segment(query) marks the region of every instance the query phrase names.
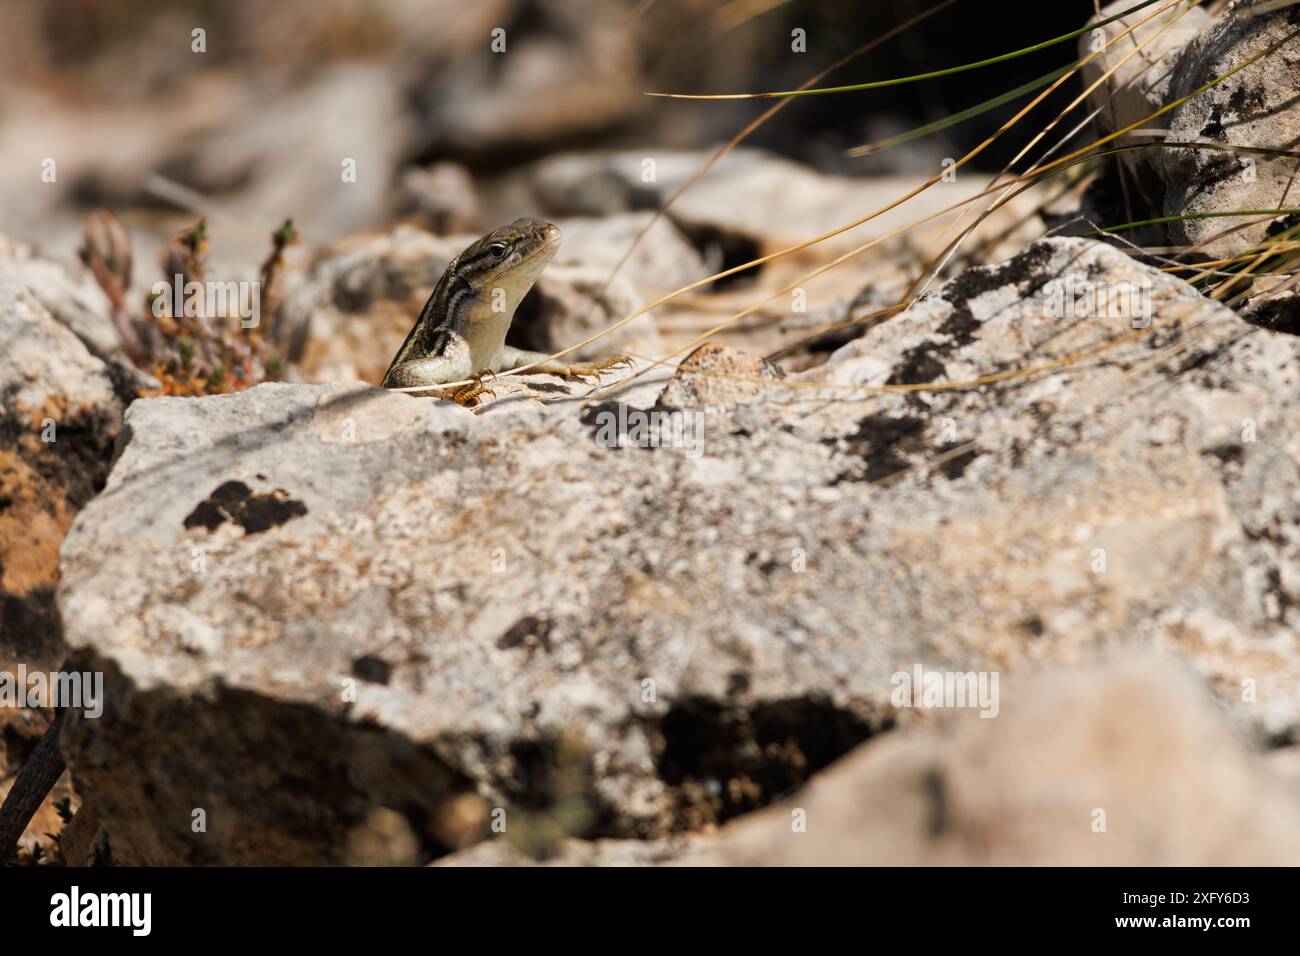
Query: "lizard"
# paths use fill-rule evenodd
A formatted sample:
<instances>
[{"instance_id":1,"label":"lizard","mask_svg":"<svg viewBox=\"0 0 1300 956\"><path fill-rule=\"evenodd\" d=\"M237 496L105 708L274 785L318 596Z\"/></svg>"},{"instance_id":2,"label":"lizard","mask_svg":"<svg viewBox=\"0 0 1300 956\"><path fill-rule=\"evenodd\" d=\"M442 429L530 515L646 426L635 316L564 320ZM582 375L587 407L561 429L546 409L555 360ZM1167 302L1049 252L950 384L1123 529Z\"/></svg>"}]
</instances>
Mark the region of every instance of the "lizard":
<instances>
[{"instance_id":1,"label":"lizard","mask_svg":"<svg viewBox=\"0 0 1300 956\"><path fill-rule=\"evenodd\" d=\"M531 218L521 218L478 239L450 262L385 374L380 387L399 388L469 381L468 385L451 389L451 397L460 404L477 404L477 397L488 390L482 377L536 363L535 371L569 377L598 377L603 370L630 362L624 355L596 362L555 362L545 353L523 350L505 344L505 338L519 304L558 250L562 233L555 224Z\"/></svg>"}]
</instances>

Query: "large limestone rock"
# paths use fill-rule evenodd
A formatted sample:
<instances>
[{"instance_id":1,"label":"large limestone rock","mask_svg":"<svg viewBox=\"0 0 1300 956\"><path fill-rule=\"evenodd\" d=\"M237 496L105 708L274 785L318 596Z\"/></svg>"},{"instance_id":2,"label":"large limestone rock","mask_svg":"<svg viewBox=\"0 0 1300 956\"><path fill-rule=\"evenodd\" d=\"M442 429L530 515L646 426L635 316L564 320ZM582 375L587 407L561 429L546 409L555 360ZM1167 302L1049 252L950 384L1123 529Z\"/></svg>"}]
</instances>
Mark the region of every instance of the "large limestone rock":
<instances>
[{"instance_id":1,"label":"large limestone rock","mask_svg":"<svg viewBox=\"0 0 1300 956\"><path fill-rule=\"evenodd\" d=\"M562 847L565 836L626 839L700 830L766 805L866 739L925 718L891 703L892 674L914 668L1029 674L1041 663L1078 661L1100 645L1157 646L1203 675L1248 734L1284 740L1300 725L1300 535L1297 338L1256 329L1172 278L1099 243L1052 239L1000 266L971 270L809 372L777 379L755 374L762 400L726 401L647 438L611 448L609 423L654 405L658 389L641 387L582 405L546 389L478 410L355 386L264 385L237 395L135 402L107 488L78 518L64 546L59 608L78 660L108 672L108 709L101 720L70 719L63 749L117 859L129 862L337 862L409 855L421 861L482 838L500 811L531 847ZM724 378L747 364L719 358L680 373ZM702 389L676 389L683 414ZM1134 330L1127 295L1147 303ZM929 389L871 391L885 383Z\"/></svg>"}]
</instances>

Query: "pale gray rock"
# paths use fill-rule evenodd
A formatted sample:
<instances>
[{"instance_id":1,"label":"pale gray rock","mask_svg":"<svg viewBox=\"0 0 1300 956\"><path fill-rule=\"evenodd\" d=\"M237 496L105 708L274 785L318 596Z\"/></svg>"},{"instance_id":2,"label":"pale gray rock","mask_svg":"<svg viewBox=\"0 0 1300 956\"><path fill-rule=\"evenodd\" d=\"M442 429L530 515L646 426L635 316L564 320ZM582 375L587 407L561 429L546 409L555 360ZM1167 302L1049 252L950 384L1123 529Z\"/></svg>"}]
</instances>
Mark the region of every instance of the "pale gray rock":
<instances>
[{"instance_id":1,"label":"pale gray rock","mask_svg":"<svg viewBox=\"0 0 1300 956\"><path fill-rule=\"evenodd\" d=\"M1239 0L1211 27L1187 45L1177 65L1169 92L1171 100L1185 96L1281 43L1277 48L1169 113L1169 139L1179 141L1294 150L1300 139L1300 35L1300 7L1290 6L1257 15L1249 15L1264 0ZM1296 184L1297 159L1238 153L1217 149L1195 150L1162 149L1162 169L1167 188L1164 206L1166 216L1300 207L1300 188ZM1171 237L1177 242L1200 245L1211 258L1233 255L1266 238L1281 222L1290 225L1294 217L1254 217L1197 218L1170 225ZM1255 220L1263 220L1216 239L1221 233Z\"/></svg>"},{"instance_id":2,"label":"pale gray rock","mask_svg":"<svg viewBox=\"0 0 1300 956\"><path fill-rule=\"evenodd\" d=\"M434 865L442 867L500 867L504 866L597 867L626 867L712 865L714 859L707 853L716 841L706 837L690 835L656 840L585 840L570 838L562 841L548 854L540 856L530 854L507 839L485 840L468 849L440 858Z\"/></svg>"},{"instance_id":3,"label":"pale gray rock","mask_svg":"<svg viewBox=\"0 0 1300 956\"><path fill-rule=\"evenodd\" d=\"M652 225L653 213L640 212L593 218L559 218L556 223L562 228L563 241L551 267L576 266L611 271L622 262L619 274L645 292L666 293L704 278L710 274L698 252L668 218L661 218ZM641 241L623 263L626 254L639 235Z\"/></svg>"},{"instance_id":4,"label":"pale gray rock","mask_svg":"<svg viewBox=\"0 0 1300 956\"><path fill-rule=\"evenodd\" d=\"M1083 58L1100 53L1084 65L1079 76L1086 89L1101 81L1089 96L1089 110L1099 110L1095 125L1104 136L1139 122L1138 130L1120 137L1114 145L1127 146L1151 143L1154 136L1137 131L1168 131L1170 114L1150 118L1169 102L1179 58L1185 46L1215 21L1204 7L1182 3L1162 12L1151 6L1079 36L1079 56ZM1163 193L1157 173L1160 163L1160 149L1120 153L1120 160L1133 175L1129 183L1148 195L1148 202L1158 205ZM1089 24L1108 19L1134 6L1133 0L1113 0Z\"/></svg>"},{"instance_id":5,"label":"pale gray rock","mask_svg":"<svg viewBox=\"0 0 1300 956\"><path fill-rule=\"evenodd\" d=\"M109 316L110 310L107 300L88 270L41 254L36 247L0 235L0 279L26 287L52 317L72 331L93 355L124 362L125 358L120 337Z\"/></svg>"},{"instance_id":6,"label":"pale gray rock","mask_svg":"<svg viewBox=\"0 0 1300 956\"><path fill-rule=\"evenodd\" d=\"M696 411L655 406L655 388L584 403L505 400L478 411L358 386L263 385L237 395L135 402L106 491L80 514L64 546L59 611L78 659L108 673L108 710L100 721L71 719L63 742L79 788L121 859L137 862L338 862L378 807L404 814L427 860L451 848L443 821L474 797L521 828L535 846L700 831L770 803L870 737L925 718L891 704L891 675L914 668L1002 672L1005 679L1112 644L1153 645L1202 674L1239 725L1260 739L1287 739L1300 725L1299 568L1300 340L1257 328L1105 244L1063 239L1038 243L1004 265L968 271L812 370L766 384L763 400ZM602 420L638 409L678 413L696 443L614 447L602 438ZM1151 328L1136 330L1109 293L1149 295ZM984 384L919 391L863 391L883 384L956 386L992 375ZM207 833L191 830L193 808L207 809Z\"/></svg>"},{"instance_id":7,"label":"pale gray rock","mask_svg":"<svg viewBox=\"0 0 1300 956\"><path fill-rule=\"evenodd\" d=\"M529 11L534 22L528 29L505 29L520 11L507 7L494 12L480 11L479 47L467 40L452 56L428 65L439 68L435 82L426 81L418 91L422 115L420 124L429 149L438 153L499 161L523 151L536 152L616 127L647 107L639 86L641 58L632 32L596 0L577 0L571 3L543 5Z\"/></svg>"},{"instance_id":8,"label":"pale gray rock","mask_svg":"<svg viewBox=\"0 0 1300 956\"><path fill-rule=\"evenodd\" d=\"M609 269L597 267L551 265L535 285L535 300L523 315L516 315L512 333L525 347L548 353L577 344L641 310L646 304L628 278L618 274L611 279ZM594 360L627 351L640 356L656 356L666 350L655 324L653 311L638 316L626 325L571 353L570 360Z\"/></svg>"}]
</instances>

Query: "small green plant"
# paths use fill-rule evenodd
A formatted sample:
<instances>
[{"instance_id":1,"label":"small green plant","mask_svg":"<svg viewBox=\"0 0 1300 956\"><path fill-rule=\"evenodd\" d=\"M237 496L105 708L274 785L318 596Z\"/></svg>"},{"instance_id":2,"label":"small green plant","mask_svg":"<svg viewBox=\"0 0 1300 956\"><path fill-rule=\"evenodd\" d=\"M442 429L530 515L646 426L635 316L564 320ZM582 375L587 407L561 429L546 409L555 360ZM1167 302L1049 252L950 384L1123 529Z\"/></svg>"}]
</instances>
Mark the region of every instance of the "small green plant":
<instances>
[{"instance_id":1,"label":"small green plant","mask_svg":"<svg viewBox=\"0 0 1300 956\"><path fill-rule=\"evenodd\" d=\"M162 261L166 290L153 289L146 296L142 313L133 318L124 304L132 270L132 244L129 231L110 211L100 210L87 217L80 255L109 299L114 325L133 364L157 378L160 386L152 395L202 395L237 391L279 376L283 368L282 358L274 353L273 334L281 304L285 249L299 238L291 218L271 234L272 250L259 269L259 282L245 293L244 284L208 281L209 230L205 218L181 233L169 244ZM244 309L252 309L258 320L248 324Z\"/></svg>"}]
</instances>

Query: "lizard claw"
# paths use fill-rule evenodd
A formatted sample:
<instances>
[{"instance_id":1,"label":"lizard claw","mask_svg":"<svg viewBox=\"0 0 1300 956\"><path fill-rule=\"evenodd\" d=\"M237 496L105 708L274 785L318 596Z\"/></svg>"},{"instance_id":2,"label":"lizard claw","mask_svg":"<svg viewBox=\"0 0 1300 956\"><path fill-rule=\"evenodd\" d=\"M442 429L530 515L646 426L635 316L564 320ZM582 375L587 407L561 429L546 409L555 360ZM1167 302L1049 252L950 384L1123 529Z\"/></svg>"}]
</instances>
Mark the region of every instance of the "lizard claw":
<instances>
[{"instance_id":1,"label":"lizard claw","mask_svg":"<svg viewBox=\"0 0 1300 956\"><path fill-rule=\"evenodd\" d=\"M473 408L480 404L479 396L486 394L490 395L493 399L497 398L495 392L484 384L484 376L489 376L494 380L497 376L489 370L483 370L471 377L469 384L458 389L451 396L453 401L463 406Z\"/></svg>"}]
</instances>

